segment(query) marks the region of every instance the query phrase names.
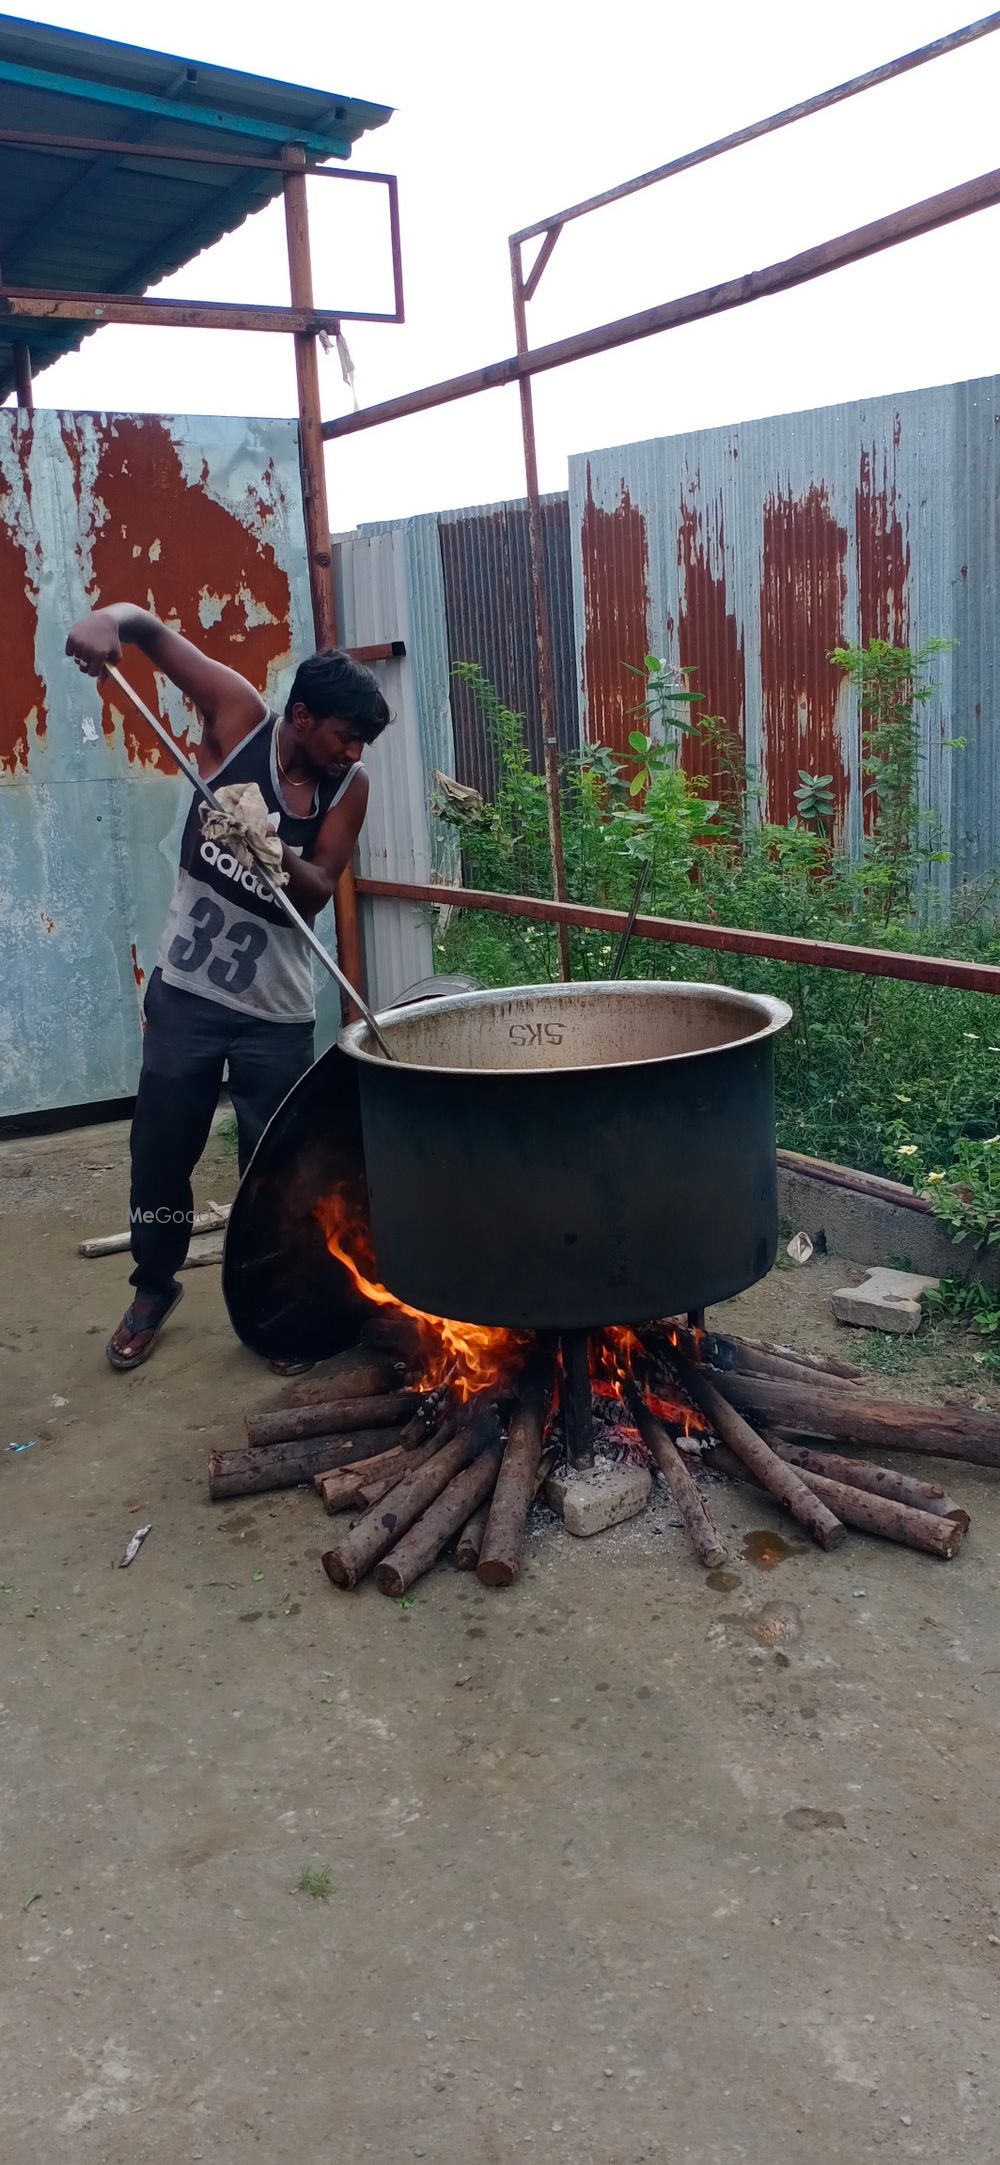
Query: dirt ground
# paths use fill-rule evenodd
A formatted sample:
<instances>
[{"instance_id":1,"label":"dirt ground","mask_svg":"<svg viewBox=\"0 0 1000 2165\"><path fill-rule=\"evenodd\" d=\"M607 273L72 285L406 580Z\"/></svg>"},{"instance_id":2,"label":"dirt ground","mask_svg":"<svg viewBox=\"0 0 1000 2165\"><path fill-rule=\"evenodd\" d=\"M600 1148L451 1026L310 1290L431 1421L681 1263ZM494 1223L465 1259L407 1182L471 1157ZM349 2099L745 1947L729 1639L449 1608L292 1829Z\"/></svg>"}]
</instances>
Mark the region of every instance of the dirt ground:
<instances>
[{"instance_id":1,"label":"dirt ground","mask_svg":"<svg viewBox=\"0 0 1000 2165\"><path fill-rule=\"evenodd\" d=\"M360 2159L572 2165L856 2165L867 2158L995 2160L1000 2102L1000 1870L996 1768L1000 1482L968 1468L948 1477L974 1514L969 1542L949 1566L855 1536L833 1557L802 1547L765 1575L742 1556L745 1535L778 1522L743 1491L712 1490L734 1557L730 1586L708 1584L665 1505L590 1544L539 1531L519 1586L500 1596L443 1567L402 1607L371 1590L338 1596L318 1564L328 1523L307 1491L212 1507L204 1483L209 1446L238 1435L242 1408L274 1397L275 1382L229 1334L216 1270L197 1271L151 1365L131 1378L111 1375L102 1347L124 1304L129 1259L81 1262L76 1240L124 1223L126 1133L118 1126L1 1147L0 1721L0 2157L11 2165L353 2164ZM734 1307L746 1324L806 1348L844 1342L825 1305L842 1263L775 1275ZM231 1163L215 1139L200 1181L201 1200L232 1189ZM131 1532L147 1520L153 1532L128 1573L114 1568ZM298 1889L304 1868L330 1876L326 1897ZM950 1378L921 1355L920 1389Z\"/></svg>"}]
</instances>

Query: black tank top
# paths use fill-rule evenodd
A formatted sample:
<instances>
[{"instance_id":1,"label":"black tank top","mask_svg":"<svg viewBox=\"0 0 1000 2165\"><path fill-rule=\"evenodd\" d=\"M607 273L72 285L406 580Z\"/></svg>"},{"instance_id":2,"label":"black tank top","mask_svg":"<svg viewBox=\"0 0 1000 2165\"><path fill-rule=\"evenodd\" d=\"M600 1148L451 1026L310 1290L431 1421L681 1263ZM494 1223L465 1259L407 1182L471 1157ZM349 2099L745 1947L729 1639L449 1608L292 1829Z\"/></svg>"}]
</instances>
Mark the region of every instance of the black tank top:
<instances>
[{"instance_id":1,"label":"black tank top","mask_svg":"<svg viewBox=\"0 0 1000 2165\"><path fill-rule=\"evenodd\" d=\"M315 1016L311 953L306 943L253 873L220 844L206 839L199 818L199 798L193 798L183 830L179 870L157 958L164 982L263 1020L306 1022ZM289 810L282 793L276 759L277 715L271 711L210 778L213 787L256 781L282 842L308 861L324 818L352 783L358 768L353 766L343 779L319 777L312 810L304 816Z\"/></svg>"}]
</instances>

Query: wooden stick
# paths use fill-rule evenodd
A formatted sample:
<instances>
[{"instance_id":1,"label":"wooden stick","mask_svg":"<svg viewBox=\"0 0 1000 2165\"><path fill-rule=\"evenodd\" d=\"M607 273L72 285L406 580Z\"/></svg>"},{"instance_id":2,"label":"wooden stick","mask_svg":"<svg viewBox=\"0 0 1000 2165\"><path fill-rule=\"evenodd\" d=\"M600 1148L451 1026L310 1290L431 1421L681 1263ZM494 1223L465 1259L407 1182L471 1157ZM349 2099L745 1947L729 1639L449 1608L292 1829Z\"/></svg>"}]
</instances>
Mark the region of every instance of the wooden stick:
<instances>
[{"instance_id":1,"label":"wooden stick","mask_svg":"<svg viewBox=\"0 0 1000 2165\"><path fill-rule=\"evenodd\" d=\"M782 1503L824 1549L831 1550L845 1540L845 1528L792 1467L777 1457L760 1436L721 1393L707 1371L675 1354L674 1365L683 1387L706 1414L714 1430L744 1464L750 1469L769 1492Z\"/></svg>"},{"instance_id":2,"label":"wooden stick","mask_svg":"<svg viewBox=\"0 0 1000 2165\"><path fill-rule=\"evenodd\" d=\"M84 1240L78 1244L78 1253L83 1257L91 1259L129 1251L131 1243L131 1235L128 1230L116 1234ZM190 1231L192 1235L211 1232L225 1225L230 1213L231 1205L210 1202L206 1211L196 1213L191 1221Z\"/></svg>"},{"instance_id":3,"label":"wooden stick","mask_svg":"<svg viewBox=\"0 0 1000 2165\"><path fill-rule=\"evenodd\" d=\"M336 1357L324 1366L324 1374L305 1379L291 1386L282 1398L282 1405L297 1407L334 1402L342 1397L349 1399L398 1391L405 1379L403 1365L386 1354L370 1353L359 1347Z\"/></svg>"},{"instance_id":4,"label":"wooden stick","mask_svg":"<svg viewBox=\"0 0 1000 2165\"><path fill-rule=\"evenodd\" d=\"M502 1446L498 1437L480 1450L474 1460L454 1477L375 1570L375 1581L381 1593L398 1597L429 1569L448 1541L488 1497L496 1481L500 1463Z\"/></svg>"},{"instance_id":5,"label":"wooden stick","mask_svg":"<svg viewBox=\"0 0 1000 2165\"><path fill-rule=\"evenodd\" d=\"M183 1271L220 1264L223 1259L225 1236L221 1231L194 1239L178 1268Z\"/></svg>"},{"instance_id":6,"label":"wooden stick","mask_svg":"<svg viewBox=\"0 0 1000 2165\"><path fill-rule=\"evenodd\" d=\"M717 1342L735 1349L748 1360L765 1356L793 1364L796 1370L821 1376L833 1376L850 1383L866 1381L864 1372L859 1367L832 1357L810 1354L783 1345L745 1337L718 1337ZM759 1365L756 1370L747 1372L766 1373L770 1371Z\"/></svg>"},{"instance_id":7,"label":"wooden stick","mask_svg":"<svg viewBox=\"0 0 1000 2165\"><path fill-rule=\"evenodd\" d=\"M626 1398L644 1444L653 1457L674 1498L693 1546L702 1563L710 1569L721 1565L726 1559L728 1552L718 1533L706 1504L689 1469L666 1429L650 1412L638 1388L630 1384L626 1390Z\"/></svg>"},{"instance_id":8,"label":"wooden stick","mask_svg":"<svg viewBox=\"0 0 1000 2165\"><path fill-rule=\"evenodd\" d=\"M348 1467L338 1470L328 1471L315 1477L314 1484L328 1513L333 1514L357 1508L362 1478L357 1470Z\"/></svg>"},{"instance_id":9,"label":"wooden stick","mask_svg":"<svg viewBox=\"0 0 1000 2165\"><path fill-rule=\"evenodd\" d=\"M862 1531L950 1560L962 1546L969 1520L945 1518L910 1507L886 1497L869 1493L805 1470L801 1476L815 1496L837 1514L837 1518ZM734 1453L716 1445L705 1453L705 1466L739 1480L754 1479L749 1468Z\"/></svg>"},{"instance_id":10,"label":"wooden stick","mask_svg":"<svg viewBox=\"0 0 1000 2165\"><path fill-rule=\"evenodd\" d=\"M279 1443L299 1441L316 1436L350 1432L355 1429L385 1429L407 1423L418 1407L420 1397L412 1391L351 1399L335 1399L318 1404L278 1407L262 1413L245 1415L248 1443L255 1448L266 1448Z\"/></svg>"},{"instance_id":11,"label":"wooden stick","mask_svg":"<svg viewBox=\"0 0 1000 2165\"><path fill-rule=\"evenodd\" d=\"M969 1515L940 1487L891 1468L885 1468L869 1461L783 1441L775 1432L765 1432L765 1439L776 1454L805 1472L811 1472L870 1493L881 1495L920 1511L961 1522L968 1531Z\"/></svg>"},{"instance_id":12,"label":"wooden stick","mask_svg":"<svg viewBox=\"0 0 1000 2165\"><path fill-rule=\"evenodd\" d=\"M492 1401L472 1400L456 1433L428 1462L402 1478L383 1500L370 1509L338 1544L322 1557L323 1566L334 1585L352 1589L377 1564L450 1482L494 1436L497 1415Z\"/></svg>"},{"instance_id":13,"label":"wooden stick","mask_svg":"<svg viewBox=\"0 0 1000 2165\"><path fill-rule=\"evenodd\" d=\"M382 1500L400 1480L430 1460L452 1436L458 1423L453 1415L418 1447L402 1454L399 1468L376 1477L362 1468L358 1490L358 1506L366 1510Z\"/></svg>"},{"instance_id":14,"label":"wooden stick","mask_svg":"<svg viewBox=\"0 0 1000 2165\"><path fill-rule=\"evenodd\" d=\"M1000 1468L1000 1417L960 1407L873 1400L865 1393L826 1385L818 1377L812 1384L712 1372L711 1379L726 1401L765 1426L882 1449L949 1458Z\"/></svg>"},{"instance_id":15,"label":"wooden stick","mask_svg":"<svg viewBox=\"0 0 1000 2165\"><path fill-rule=\"evenodd\" d=\"M523 1378L489 1512L477 1566L480 1582L493 1588L510 1586L517 1578L539 1474L544 1434L551 1404L554 1362L549 1348L538 1350Z\"/></svg>"},{"instance_id":16,"label":"wooden stick","mask_svg":"<svg viewBox=\"0 0 1000 2165\"><path fill-rule=\"evenodd\" d=\"M455 1560L458 1569L465 1571L476 1570L490 1510L490 1501L488 1497L470 1517L462 1531L455 1549Z\"/></svg>"},{"instance_id":17,"label":"wooden stick","mask_svg":"<svg viewBox=\"0 0 1000 2165\"><path fill-rule=\"evenodd\" d=\"M254 1494L312 1482L317 1474L369 1459L384 1450L386 1431L356 1431L354 1435L321 1436L283 1443L267 1449L248 1447L212 1452L209 1463L209 1493L212 1500Z\"/></svg>"}]
</instances>

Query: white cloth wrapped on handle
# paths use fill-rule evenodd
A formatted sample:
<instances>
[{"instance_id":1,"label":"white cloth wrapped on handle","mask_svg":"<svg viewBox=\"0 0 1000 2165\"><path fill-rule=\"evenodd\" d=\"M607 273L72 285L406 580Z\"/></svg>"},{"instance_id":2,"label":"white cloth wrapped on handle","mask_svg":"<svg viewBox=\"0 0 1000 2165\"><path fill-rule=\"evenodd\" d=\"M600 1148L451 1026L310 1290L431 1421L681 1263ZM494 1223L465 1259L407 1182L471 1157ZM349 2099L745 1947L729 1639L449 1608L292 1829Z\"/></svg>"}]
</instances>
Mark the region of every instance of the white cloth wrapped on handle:
<instances>
[{"instance_id":1,"label":"white cloth wrapped on handle","mask_svg":"<svg viewBox=\"0 0 1000 2165\"><path fill-rule=\"evenodd\" d=\"M224 844L241 865L251 870L256 866L263 867L277 884L283 886L288 883L288 874L282 863L282 845L276 829L279 814L269 812L257 781L223 786L216 792L219 811L202 802L199 808L199 816L206 839Z\"/></svg>"}]
</instances>

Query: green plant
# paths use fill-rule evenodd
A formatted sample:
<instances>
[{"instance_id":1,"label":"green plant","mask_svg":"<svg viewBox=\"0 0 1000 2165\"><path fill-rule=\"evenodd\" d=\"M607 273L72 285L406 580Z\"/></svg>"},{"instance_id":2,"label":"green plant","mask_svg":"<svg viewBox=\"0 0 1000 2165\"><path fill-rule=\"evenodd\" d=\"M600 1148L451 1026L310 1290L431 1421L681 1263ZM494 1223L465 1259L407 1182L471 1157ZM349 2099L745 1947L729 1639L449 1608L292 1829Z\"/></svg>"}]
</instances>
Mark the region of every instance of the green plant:
<instances>
[{"instance_id":1,"label":"green plant","mask_svg":"<svg viewBox=\"0 0 1000 2165\"><path fill-rule=\"evenodd\" d=\"M872 638L866 647L835 648L829 660L849 673L857 690L862 720L862 771L866 779L865 797L871 816L864 857L867 890L885 927L899 914L909 916L913 910L917 879L922 866L943 854L918 843L919 826L929 824L929 815L920 813L918 795L920 760L918 710L934 696L934 685L924 680L933 656L949 649L955 642L932 638L916 651Z\"/></svg>"},{"instance_id":2,"label":"green plant","mask_svg":"<svg viewBox=\"0 0 1000 2165\"><path fill-rule=\"evenodd\" d=\"M984 1337L1000 1337L1000 1292L977 1281L944 1280L925 1295L925 1303L930 1313L950 1322L963 1325Z\"/></svg>"},{"instance_id":3,"label":"green plant","mask_svg":"<svg viewBox=\"0 0 1000 2165\"><path fill-rule=\"evenodd\" d=\"M836 800L832 785L833 775L813 776L805 769L799 769L800 781L794 792L794 796L798 809L798 819L814 825L818 835L825 839L830 830L836 811Z\"/></svg>"},{"instance_id":4,"label":"green plant","mask_svg":"<svg viewBox=\"0 0 1000 2165\"><path fill-rule=\"evenodd\" d=\"M955 1242L970 1240L979 1250L988 1250L1000 1244L1000 1133L981 1140L962 1135L956 1141L952 1166L946 1171L935 1170L926 1173L923 1190L938 1217L946 1224ZM914 1148L910 1146L901 1146L908 1156Z\"/></svg>"},{"instance_id":5,"label":"green plant","mask_svg":"<svg viewBox=\"0 0 1000 2165\"><path fill-rule=\"evenodd\" d=\"M319 1900L328 1900L333 1890L332 1873L328 1866L304 1866L299 1873L296 1885L297 1891Z\"/></svg>"}]
</instances>

